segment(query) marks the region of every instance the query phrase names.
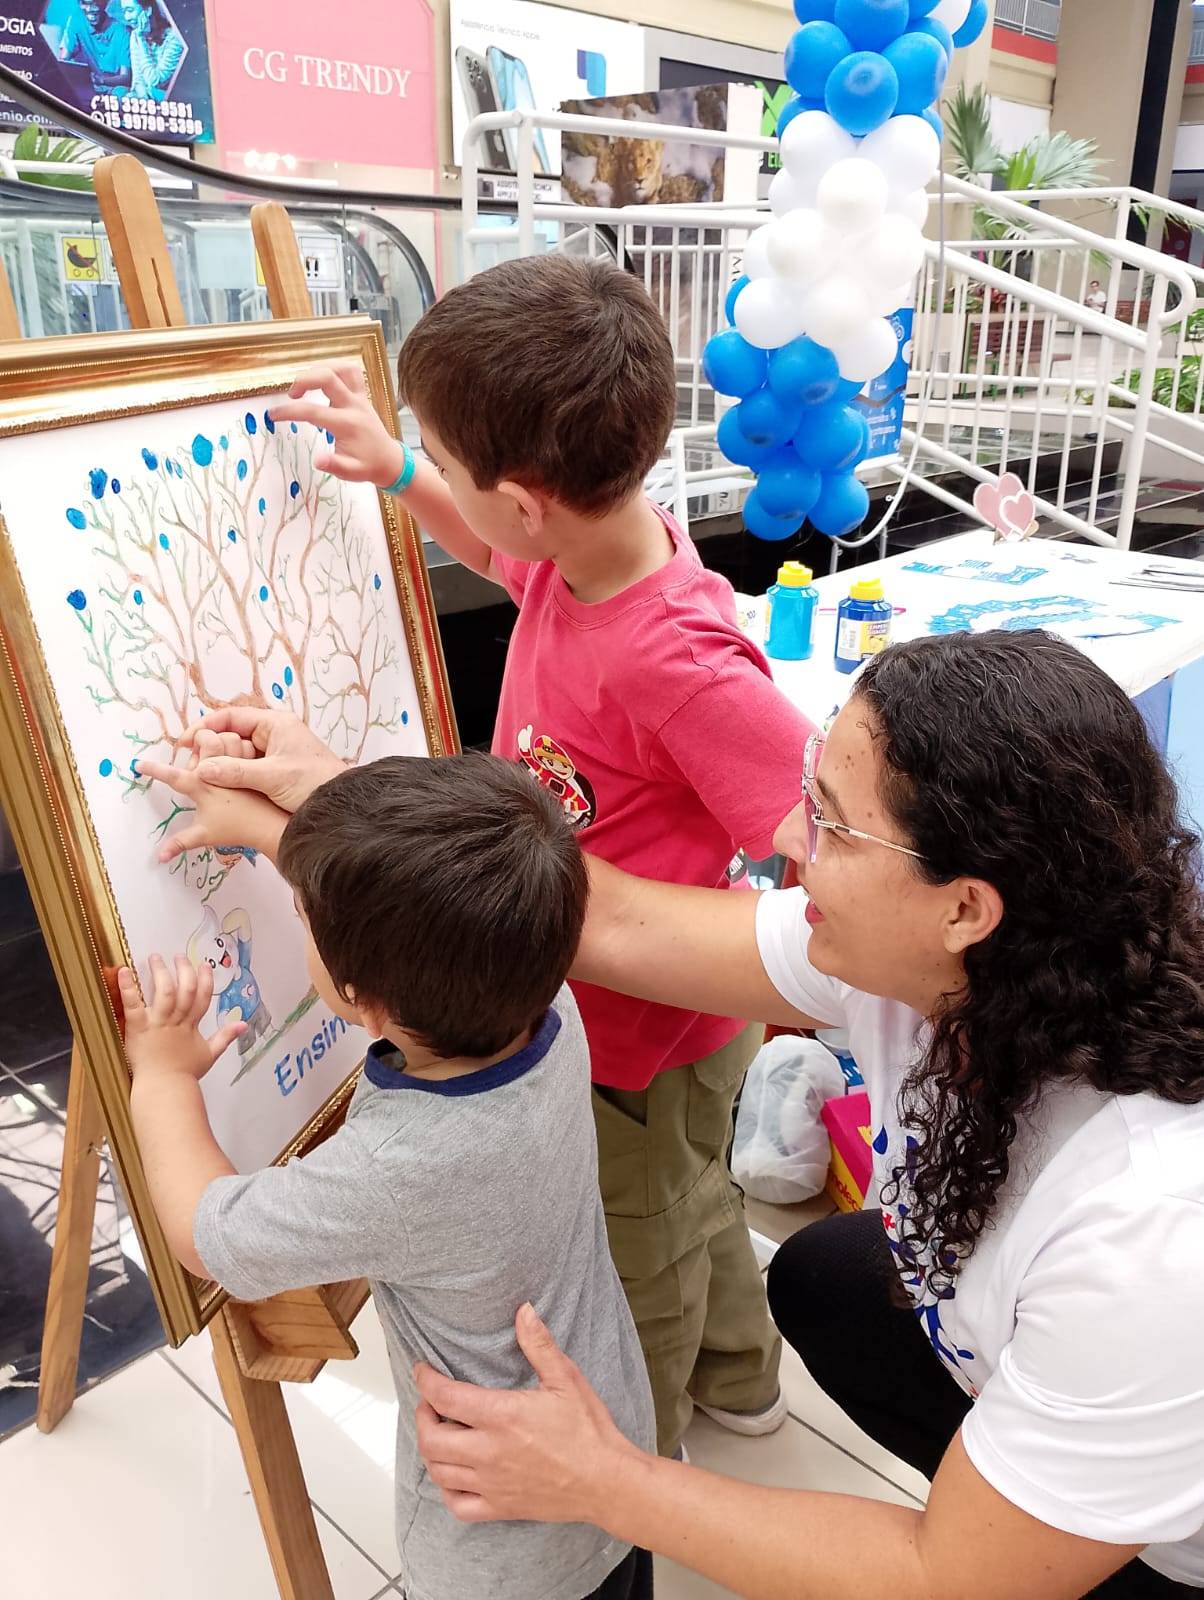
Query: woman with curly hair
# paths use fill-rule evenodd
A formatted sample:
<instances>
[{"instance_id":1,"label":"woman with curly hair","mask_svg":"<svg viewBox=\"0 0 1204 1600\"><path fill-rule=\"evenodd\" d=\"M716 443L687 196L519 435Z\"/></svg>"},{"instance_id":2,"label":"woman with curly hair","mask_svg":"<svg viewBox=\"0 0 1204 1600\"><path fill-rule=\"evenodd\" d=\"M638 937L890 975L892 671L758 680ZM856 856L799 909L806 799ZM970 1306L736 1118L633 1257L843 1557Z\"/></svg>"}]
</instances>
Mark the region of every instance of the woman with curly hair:
<instances>
[{"instance_id":1,"label":"woman with curly hair","mask_svg":"<svg viewBox=\"0 0 1204 1600\"><path fill-rule=\"evenodd\" d=\"M424 1369L420 1443L449 1507L460 1517L589 1521L694 1568L742 1596L824 1600L846 1595L912 1600L1125 1600L1204 1594L1204 939L1196 839L1180 823L1173 783L1126 694L1073 647L1034 631L925 639L891 648L864 671L825 744L809 748L801 805L784 823L778 845L799 864L802 888L753 897L645 883L591 861L595 897L579 976L660 1001L801 1027L846 1026L870 1095L877 1204L809 1227L781 1248L768 1274L774 1316L819 1383L867 1433L932 1479L925 1511L849 1497L759 1488L644 1455L626 1442L528 1307L516 1327L541 1384L515 1395L477 1390Z\"/></svg>"}]
</instances>

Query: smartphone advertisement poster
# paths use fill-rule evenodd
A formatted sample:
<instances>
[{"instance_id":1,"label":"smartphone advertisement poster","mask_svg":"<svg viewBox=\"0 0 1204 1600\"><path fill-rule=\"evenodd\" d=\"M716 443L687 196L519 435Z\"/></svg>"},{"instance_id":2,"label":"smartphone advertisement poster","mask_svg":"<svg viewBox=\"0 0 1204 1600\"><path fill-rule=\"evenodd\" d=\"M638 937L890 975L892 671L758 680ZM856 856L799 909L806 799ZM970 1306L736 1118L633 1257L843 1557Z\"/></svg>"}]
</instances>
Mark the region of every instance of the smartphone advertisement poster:
<instances>
[{"instance_id":1,"label":"smartphone advertisement poster","mask_svg":"<svg viewBox=\"0 0 1204 1600\"><path fill-rule=\"evenodd\" d=\"M214 136L204 0L170 0L170 6L147 0L0 0L0 61L28 81L100 123L163 145L209 142ZM0 96L0 127L21 127L32 122L50 126L52 121Z\"/></svg>"},{"instance_id":2,"label":"smartphone advertisement poster","mask_svg":"<svg viewBox=\"0 0 1204 1600\"><path fill-rule=\"evenodd\" d=\"M529 109L554 112L564 101L640 92L645 86L645 31L637 25L525 0L451 0L451 41L453 144L456 162L462 164L464 133L471 119L484 113ZM516 169L517 139L514 129L501 129L481 140L477 159L483 172L512 172ZM560 137L554 130L536 130L535 161L537 175L559 174L561 164Z\"/></svg>"}]
</instances>

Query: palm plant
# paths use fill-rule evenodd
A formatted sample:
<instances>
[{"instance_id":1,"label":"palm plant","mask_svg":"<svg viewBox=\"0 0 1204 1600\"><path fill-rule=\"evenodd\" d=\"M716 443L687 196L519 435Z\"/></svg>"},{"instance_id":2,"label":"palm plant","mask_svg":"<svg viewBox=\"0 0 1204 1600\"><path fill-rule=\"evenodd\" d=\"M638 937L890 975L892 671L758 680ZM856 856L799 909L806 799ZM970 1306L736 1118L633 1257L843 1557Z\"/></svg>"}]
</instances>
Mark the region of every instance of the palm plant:
<instances>
[{"instance_id":1,"label":"palm plant","mask_svg":"<svg viewBox=\"0 0 1204 1600\"><path fill-rule=\"evenodd\" d=\"M1010 191L1089 187L1100 180L1103 165L1094 140L1074 138L1063 131L1038 135L1010 154L1000 151L991 131L988 99L984 85L968 90L962 84L944 107L949 165L956 177L982 183L1000 180L991 186ZM988 240L1022 240L1031 230L1031 224L997 217L981 206L975 209L973 237Z\"/></svg>"},{"instance_id":2,"label":"palm plant","mask_svg":"<svg viewBox=\"0 0 1204 1600\"><path fill-rule=\"evenodd\" d=\"M96 146L86 140L71 136L53 137L46 129L34 124L27 124L18 134L13 147L13 159L17 161L33 161L66 166L87 165L94 161L99 153ZM64 171L63 173L29 173L23 175L23 181L40 186L91 192L94 187L90 173Z\"/></svg>"}]
</instances>

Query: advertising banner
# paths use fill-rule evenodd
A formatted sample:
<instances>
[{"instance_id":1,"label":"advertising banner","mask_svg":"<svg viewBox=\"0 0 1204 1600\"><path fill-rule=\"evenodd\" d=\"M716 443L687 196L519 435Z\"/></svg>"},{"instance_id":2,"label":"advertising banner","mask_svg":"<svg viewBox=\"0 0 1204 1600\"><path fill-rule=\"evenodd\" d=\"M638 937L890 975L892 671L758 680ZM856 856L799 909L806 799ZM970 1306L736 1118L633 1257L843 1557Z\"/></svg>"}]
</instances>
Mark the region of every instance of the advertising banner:
<instances>
[{"instance_id":1,"label":"advertising banner","mask_svg":"<svg viewBox=\"0 0 1204 1600\"><path fill-rule=\"evenodd\" d=\"M914 311L913 307L903 307L889 318L897 340L896 360L881 376L869 382L853 402L865 413L870 429L870 443L865 459L894 455L899 449L904 417L904 407L912 354Z\"/></svg>"},{"instance_id":2,"label":"advertising banner","mask_svg":"<svg viewBox=\"0 0 1204 1600\"><path fill-rule=\"evenodd\" d=\"M0 0L0 61L26 79L99 122L162 145L208 142L214 136L204 0ZM52 120L31 114L10 100L0 98L0 126L12 128Z\"/></svg>"},{"instance_id":3,"label":"advertising banner","mask_svg":"<svg viewBox=\"0 0 1204 1600\"><path fill-rule=\"evenodd\" d=\"M637 93L645 88L644 30L636 25L526 0L451 0L451 51L454 160L462 162L464 130L473 118L487 112L527 109L554 111L565 101ZM511 129L488 136L478 157L482 170L507 172L515 170L517 142ZM540 131L535 138L536 171L547 174L560 172L560 139L553 131Z\"/></svg>"},{"instance_id":4,"label":"advertising banner","mask_svg":"<svg viewBox=\"0 0 1204 1600\"><path fill-rule=\"evenodd\" d=\"M434 22L426 0L340 0L336 6L296 5L287 0L211 0L211 23L219 139L224 155L271 152L304 160L433 170L437 161L434 78Z\"/></svg>"}]
</instances>

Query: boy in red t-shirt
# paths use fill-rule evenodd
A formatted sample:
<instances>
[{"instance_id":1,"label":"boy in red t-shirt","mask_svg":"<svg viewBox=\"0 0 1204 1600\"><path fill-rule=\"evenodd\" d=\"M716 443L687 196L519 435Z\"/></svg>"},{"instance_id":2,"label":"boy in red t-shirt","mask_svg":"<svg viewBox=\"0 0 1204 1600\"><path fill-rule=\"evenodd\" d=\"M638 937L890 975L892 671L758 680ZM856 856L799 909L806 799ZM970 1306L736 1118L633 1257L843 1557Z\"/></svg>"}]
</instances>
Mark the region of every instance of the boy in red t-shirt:
<instances>
[{"instance_id":1,"label":"boy in red t-shirt","mask_svg":"<svg viewBox=\"0 0 1204 1600\"><path fill-rule=\"evenodd\" d=\"M420 424L426 463L419 462L382 427L356 368L306 372L273 417L316 424L334 434L334 449L316 465L399 494L424 531L465 566L501 585L518 605L492 750L531 769L532 778L560 798L587 851L639 876L709 887L728 885L739 850L766 858L780 820L797 804L808 724L773 686L766 661L739 630L730 584L704 568L689 537L643 494L644 479L661 454L675 418L676 366L664 324L637 280L610 264L550 256L501 265L450 291L414 328L399 358L399 391ZM733 1103L763 1030L741 1021L686 1012L575 984L591 1050L602 1188L612 1249L649 1363L662 1453L676 1454L695 1402L738 1433L769 1433L786 1418L778 1380L779 1347L728 1159ZM205 774L235 786L271 786L270 759L208 766ZM243 733L282 714L244 712L209 718L209 727ZM285 724L277 739L282 773L297 757ZM303 397L322 390L330 406Z\"/></svg>"}]
</instances>

